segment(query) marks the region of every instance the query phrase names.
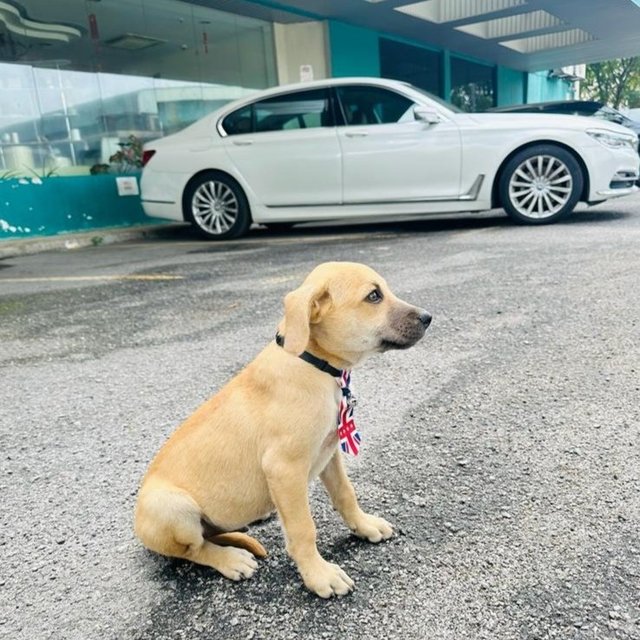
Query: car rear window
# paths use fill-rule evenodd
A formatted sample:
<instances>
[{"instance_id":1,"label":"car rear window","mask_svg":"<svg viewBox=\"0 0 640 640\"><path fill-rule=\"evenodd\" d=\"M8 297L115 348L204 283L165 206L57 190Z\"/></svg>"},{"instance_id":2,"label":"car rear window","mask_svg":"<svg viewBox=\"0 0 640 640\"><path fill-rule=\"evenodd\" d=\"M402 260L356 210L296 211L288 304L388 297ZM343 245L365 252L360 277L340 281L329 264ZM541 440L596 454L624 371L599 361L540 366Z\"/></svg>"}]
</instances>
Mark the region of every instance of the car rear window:
<instances>
[{"instance_id":1,"label":"car rear window","mask_svg":"<svg viewBox=\"0 0 640 640\"><path fill-rule=\"evenodd\" d=\"M334 122L329 91L325 89L312 90L295 92L271 97L241 108L225 117L222 122L222 127L227 135L312 128L334 126Z\"/></svg>"},{"instance_id":2,"label":"car rear window","mask_svg":"<svg viewBox=\"0 0 640 640\"><path fill-rule=\"evenodd\" d=\"M229 135L235 135L247 133L251 133L253 130L253 124L252 105L248 105L230 114L224 118L222 125L225 132Z\"/></svg>"}]
</instances>

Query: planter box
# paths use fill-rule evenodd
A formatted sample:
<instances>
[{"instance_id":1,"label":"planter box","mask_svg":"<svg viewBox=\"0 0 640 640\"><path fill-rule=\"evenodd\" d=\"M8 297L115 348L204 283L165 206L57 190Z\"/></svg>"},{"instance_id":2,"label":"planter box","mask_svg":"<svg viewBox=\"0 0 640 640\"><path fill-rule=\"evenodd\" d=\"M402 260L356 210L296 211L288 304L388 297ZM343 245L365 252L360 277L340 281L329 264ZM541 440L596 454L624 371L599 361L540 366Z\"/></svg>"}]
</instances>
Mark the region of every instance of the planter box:
<instances>
[{"instance_id":1,"label":"planter box","mask_svg":"<svg viewBox=\"0 0 640 640\"><path fill-rule=\"evenodd\" d=\"M82 231L107 227L128 226L143 224L163 223L168 221L147 217L144 213L138 195L119 195L115 175L104 175L38 178L27 178L0 180L0 240L56 235L62 233ZM137 174L126 174L127 178L139 179Z\"/></svg>"}]
</instances>

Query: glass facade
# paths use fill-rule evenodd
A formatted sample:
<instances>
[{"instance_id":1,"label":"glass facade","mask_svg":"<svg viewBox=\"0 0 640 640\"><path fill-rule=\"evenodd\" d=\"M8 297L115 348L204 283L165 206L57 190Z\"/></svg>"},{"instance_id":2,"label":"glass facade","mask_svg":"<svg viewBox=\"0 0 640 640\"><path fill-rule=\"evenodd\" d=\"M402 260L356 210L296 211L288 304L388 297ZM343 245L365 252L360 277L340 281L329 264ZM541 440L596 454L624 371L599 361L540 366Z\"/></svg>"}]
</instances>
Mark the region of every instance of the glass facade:
<instances>
[{"instance_id":1,"label":"glass facade","mask_svg":"<svg viewBox=\"0 0 640 640\"><path fill-rule=\"evenodd\" d=\"M448 98L452 103L463 111L472 112L481 112L496 106L496 68L494 67L451 56L451 90Z\"/></svg>"},{"instance_id":2,"label":"glass facade","mask_svg":"<svg viewBox=\"0 0 640 640\"><path fill-rule=\"evenodd\" d=\"M435 95L442 95L441 61L442 53L385 38L380 38L379 45L380 64L381 76L384 77L408 82Z\"/></svg>"},{"instance_id":3,"label":"glass facade","mask_svg":"<svg viewBox=\"0 0 640 640\"><path fill-rule=\"evenodd\" d=\"M111 158L133 141L144 141L176 132L226 102L252 91L277 84L272 23L174 0L112 0L108 2L68 0L23 0L12 10L0 6L0 55L0 177L90 174L107 170Z\"/></svg>"},{"instance_id":4,"label":"glass facade","mask_svg":"<svg viewBox=\"0 0 640 640\"><path fill-rule=\"evenodd\" d=\"M380 76L408 82L437 96L441 96L462 110L469 112L480 112L496 106L497 82L496 67L475 62L453 56L444 56L443 52L436 51L387 38L380 37L379 44ZM446 89L443 75L447 64L450 81L450 88Z\"/></svg>"}]
</instances>

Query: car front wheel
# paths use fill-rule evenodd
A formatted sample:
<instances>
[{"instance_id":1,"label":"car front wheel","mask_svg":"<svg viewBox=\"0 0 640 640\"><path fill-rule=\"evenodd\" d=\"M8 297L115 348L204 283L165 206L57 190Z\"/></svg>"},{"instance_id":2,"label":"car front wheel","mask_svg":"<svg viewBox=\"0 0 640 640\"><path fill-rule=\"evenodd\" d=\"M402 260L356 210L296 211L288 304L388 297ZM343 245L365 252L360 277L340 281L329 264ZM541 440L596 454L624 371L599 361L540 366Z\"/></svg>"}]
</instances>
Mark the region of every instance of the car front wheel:
<instances>
[{"instance_id":1,"label":"car front wheel","mask_svg":"<svg viewBox=\"0 0 640 640\"><path fill-rule=\"evenodd\" d=\"M573 155L564 149L553 145L537 145L520 151L506 164L500 178L499 189L502 205L509 216L517 222L528 224L546 224L558 221L570 213L578 202L583 189L584 181L581 168Z\"/></svg>"},{"instance_id":2,"label":"car front wheel","mask_svg":"<svg viewBox=\"0 0 640 640\"><path fill-rule=\"evenodd\" d=\"M245 234L251 225L251 219L249 207L245 194L239 184L228 175L214 171L210 171L195 177L187 186L184 193L183 204L185 219L191 223L200 236L213 240L221 240L237 238Z\"/></svg>"}]
</instances>

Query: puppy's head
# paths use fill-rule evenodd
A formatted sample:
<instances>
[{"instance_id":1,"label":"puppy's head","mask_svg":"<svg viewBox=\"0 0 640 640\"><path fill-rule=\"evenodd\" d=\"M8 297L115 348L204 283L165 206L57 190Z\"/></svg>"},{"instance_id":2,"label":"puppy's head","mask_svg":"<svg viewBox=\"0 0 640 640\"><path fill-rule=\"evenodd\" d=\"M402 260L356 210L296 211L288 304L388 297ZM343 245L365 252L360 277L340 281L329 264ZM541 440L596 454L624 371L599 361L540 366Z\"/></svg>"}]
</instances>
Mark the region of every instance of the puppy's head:
<instances>
[{"instance_id":1,"label":"puppy's head","mask_svg":"<svg viewBox=\"0 0 640 640\"><path fill-rule=\"evenodd\" d=\"M431 320L431 316L423 309L411 305L399 299L392 293L384 279L372 269L362 264L343 262L332 262L319 265L309 275L300 287L285 297L285 317L278 330L284 337L285 350L298 355L307 349L320 355L330 356L352 367L372 353L395 349L406 349L422 338Z\"/></svg>"}]
</instances>

